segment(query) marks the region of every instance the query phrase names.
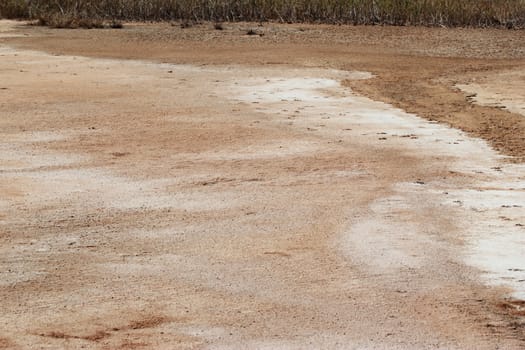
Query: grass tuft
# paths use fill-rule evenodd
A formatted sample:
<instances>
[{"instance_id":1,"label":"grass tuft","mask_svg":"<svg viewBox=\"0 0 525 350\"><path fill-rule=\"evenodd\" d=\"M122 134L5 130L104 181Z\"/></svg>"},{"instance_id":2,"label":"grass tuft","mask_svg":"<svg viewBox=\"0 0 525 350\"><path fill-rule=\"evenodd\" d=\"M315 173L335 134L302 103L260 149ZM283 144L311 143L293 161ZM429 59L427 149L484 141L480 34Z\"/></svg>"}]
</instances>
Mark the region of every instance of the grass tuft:
<instances>
[{"instance_id":1,"label":"grass tuft","mask_svg":"<svg viewBox=\"0 0 525 350\"><path fill-rule=\"evenodd\" d=\"M75 29L79 28L90 29L113 28L123 28L122 22L116 21L112 21L108 23L100 19L96 18L80 18L73 16L64 15L58 14L53 14L49 16L40 16L36 24L43 26L48 26L53 28L68 29Z\"/></svg>"},{"instance_id":2,"label":"grass tuft","mask_svg":"<svg viewBox=\"0 0 525 350\"><path fill-rule=\"evenodd\" d=\"M193 23L190 21L185 20L180 24L180 28L185 29L185 28L189 28L193 27Z\"/></svg>"},{"instance_id":3,"label":"grass tuft","mask_svg":"<svg viewBox=\"0 0 525 350\"><path fill-rule=\"evenodd\" d=\"M123 27L123 23L120 21L116 20L112 20L109 24L109 27L113 29L122 29Z\"/></svg>"}]
</instances>

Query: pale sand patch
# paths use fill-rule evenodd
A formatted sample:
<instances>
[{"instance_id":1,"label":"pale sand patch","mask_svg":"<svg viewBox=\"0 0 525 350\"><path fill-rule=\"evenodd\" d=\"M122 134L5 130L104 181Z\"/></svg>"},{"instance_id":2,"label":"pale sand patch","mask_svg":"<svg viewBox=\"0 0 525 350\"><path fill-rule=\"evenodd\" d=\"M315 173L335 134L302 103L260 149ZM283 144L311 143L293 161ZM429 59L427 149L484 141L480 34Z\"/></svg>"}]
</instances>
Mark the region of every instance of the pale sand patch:
<instances>
[{"instance_id":1,"label":"pale sand patch","mask_svg":"<svg viewBox=\"0 0 525 350\"><path fill-rule=\"evenodd\" d=\"M463 84L456 84L456 87L465 92L470 100L477 104L505 109L511 112L525 116L525 94L522 92L525 91L525 71L516 69L494 73L489 73L473 78L471 83Z\"/></svg>"},{"instance_id":2,"label":"pale sand patch","mask_svg":"<svg viewBox=\"0 0 525 350\"><path fill-rule=\"evenodd\" d=\"M18 37L22 37L23 35L19 33L16 33L16 27L25 24L25 22L19 22L12 20L7 20L4 19L0 20L0 38Z\"/></svg>"}]
</instances>

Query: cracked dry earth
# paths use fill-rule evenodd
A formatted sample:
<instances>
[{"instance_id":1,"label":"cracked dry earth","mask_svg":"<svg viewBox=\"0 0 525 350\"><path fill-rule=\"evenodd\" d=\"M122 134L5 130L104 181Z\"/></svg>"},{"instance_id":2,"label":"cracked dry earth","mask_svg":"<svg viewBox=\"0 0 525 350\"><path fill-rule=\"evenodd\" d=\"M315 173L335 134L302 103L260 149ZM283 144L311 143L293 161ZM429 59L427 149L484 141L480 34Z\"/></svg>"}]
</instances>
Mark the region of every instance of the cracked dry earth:
<instances>
[{"instance_id":1,"label":"cracked dry earth","mask_svg":"<svg viewBox=\"0 0 525 350\"><path fill-rule=\"evenodd\" d=\"M508 162L484 142L462 132L353 93L340 82L371 78L368 72L275 66L196 66L49 54L1 45L0 50L0 348L13 349L282 349L523 349L523 286L525 166Z\"/></svg>"}]
</instances>

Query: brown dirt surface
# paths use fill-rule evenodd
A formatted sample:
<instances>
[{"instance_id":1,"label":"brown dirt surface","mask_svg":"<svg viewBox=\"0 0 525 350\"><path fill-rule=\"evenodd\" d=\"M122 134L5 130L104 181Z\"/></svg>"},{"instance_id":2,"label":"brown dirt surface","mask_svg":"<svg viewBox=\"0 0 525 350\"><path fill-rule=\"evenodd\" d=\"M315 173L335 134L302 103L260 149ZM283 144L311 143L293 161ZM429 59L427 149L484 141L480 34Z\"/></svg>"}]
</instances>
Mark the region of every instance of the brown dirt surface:
<instances>
[{"instance_id":1,"label":"brown dirt surface","mask_svg":"<svg viewBox=\"0 0 525 350\"><path fill-rule=\"evenodd\" d=\"M519 31L430 28L356 27L318 25L226 24L221 32L208 23L184 29L167 24L127 24L122 30L56 30L0 20L0 307L0 348L107 349L275 349L522 349L525 345L525 321L523 317L521 239L525 222L523 189L525 145L523 115L476 101L459 87L476 81L478 91L490 89L481 76L511 75L525 65L525 39ZM499 102L519 101L519 94L504 94ZM250 28L260 35L245 35Z\"/></svg>"},{"instance_id":2,"label":"brown dirt surface","mask_svg":"<svg viewBox=\"0 0 525 350\"><path fill-rule=\"evenodd\" d=\"M22 29L26 38L14 38L6 42L24 47L39 49L58 54L70 54L129 59L145 59L166 62L200 64L279 64L367 71L375 75L376 79L346 83L356 91L432 120L443 122L489 141L497 151L515 157L514 161L522 162L525 156L525 120L521 115L489 106L472 105L471 100L454 85L473 80L471 76L493 74L503 70L507 72L506 80L525 68L525 39L520 30L362 26L296 25L267 24L262 26L252 23L224 24L225 30L215 31L212 24L204 24L182 29L178 23L153 25L127 24L125 30L89 31L64 31L42 28ZM260 35L245 35L251 29ZM515 79L521 87L523 79ZM499 84L496 77L492 83Z\"/></svg>"}]
</instances>

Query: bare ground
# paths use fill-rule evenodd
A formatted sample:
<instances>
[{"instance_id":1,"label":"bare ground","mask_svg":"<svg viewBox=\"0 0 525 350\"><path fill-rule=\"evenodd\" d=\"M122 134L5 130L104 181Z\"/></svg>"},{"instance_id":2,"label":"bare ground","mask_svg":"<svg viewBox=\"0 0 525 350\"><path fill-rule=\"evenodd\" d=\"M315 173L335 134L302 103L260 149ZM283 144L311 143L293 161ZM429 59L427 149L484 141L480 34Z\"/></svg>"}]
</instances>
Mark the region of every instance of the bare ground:
<instances>
[{"instance_id":1,"label":"bare ground","mask_svg":"<svg viewBox=\"0 0 525 350\"><path fill-rule=\"evenodd\" d=\"M220 33L205 25L187 29L165 25L134 25L120 31L60 31L3 23L0 41L0 127L2 138L0 145L0 299L2 304L0 348L261 348L518 349L524 346L523 312L521 303L523 211L523 116L475 101L457 87L470 84L478 73L502 74L522 67L524 54L522 32L368 27L291 26L269 25L258 29L264 36L242 35L249 24L232 25ZM346 87L433 120L443 121L485 141L353 93ZM518 260L500 258L501 249Z\"/></svg>"}]
</instances>

